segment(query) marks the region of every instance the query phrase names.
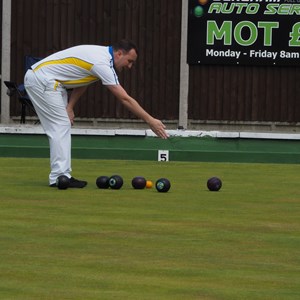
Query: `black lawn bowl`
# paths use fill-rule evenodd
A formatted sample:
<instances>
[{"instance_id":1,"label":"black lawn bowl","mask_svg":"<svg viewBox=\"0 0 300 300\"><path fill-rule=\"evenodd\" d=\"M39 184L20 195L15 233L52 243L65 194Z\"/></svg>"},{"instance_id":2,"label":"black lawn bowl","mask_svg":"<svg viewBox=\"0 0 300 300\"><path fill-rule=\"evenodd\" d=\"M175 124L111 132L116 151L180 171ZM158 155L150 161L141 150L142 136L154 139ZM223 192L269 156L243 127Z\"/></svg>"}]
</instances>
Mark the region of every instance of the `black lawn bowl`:
<instances>
[{"instance_id":1,"label":"black lawn bowl","mask_svg":"<svg viewBox=\"0 0 300 300\"><path fill-rule=\"evenodd\" d=\"M170 181L166 178L161 178L157 180L155 186L158 192L168 192L171 186Z\"/></svg>"},{"instance_id":2,"label":"black lawn bowl","mask_svg":"<svg viewBox=\"0 0 300 300\"><path fill-rule=\"evenodd\" d=\"M109 187L109 179L111 179L107 176L99 176L96 180L96 184L99 189L108 189Z\"/></svg>"},{"instance_id":3,"label":"black lawn bowl","mask_svg":"<svg viewBox=\"0 0 300 300\"><path fill-rule=\"evenodd\" d=\"M56 185L58 189L60 189L64 190L68 188L70 184L70 180L67 176L63 175L59 176L56 180Z\"/></svg>"},{"instance_id":4,"label":"black lawn bowl","mask_svg":"<svg viewBox=\"0 0 300 300\"><path fill-rule=\"evenodd\" d=\"M213 178L209 178L207 182L207 188L211 191L219 191L221 189L222 185L222 181L217 177L211 177Z\"/></svg>"},{"instance_id":5,"label":"black lawn bowl","mask_svg":"<svg viewBox=\"0 0 300 300\"><path fill-rule=\"evenodd\" d=\"M114 175L109 178L109 187L112 189L120 189L123 185L123 178L120 176L118 175Z\"/></svg>"},{"instance_id":6,"label":"black lawn bowl","mask_svg":"<svg viewBox=\"0 0 300 300\"><path fill-rule=\"evenodd\" d=\"M136 176L138 177L134 177L132 180L132 187L135 189L144 189L146 186L146 180L145 178L141 176Z\"/></svg>"}]
</instances>

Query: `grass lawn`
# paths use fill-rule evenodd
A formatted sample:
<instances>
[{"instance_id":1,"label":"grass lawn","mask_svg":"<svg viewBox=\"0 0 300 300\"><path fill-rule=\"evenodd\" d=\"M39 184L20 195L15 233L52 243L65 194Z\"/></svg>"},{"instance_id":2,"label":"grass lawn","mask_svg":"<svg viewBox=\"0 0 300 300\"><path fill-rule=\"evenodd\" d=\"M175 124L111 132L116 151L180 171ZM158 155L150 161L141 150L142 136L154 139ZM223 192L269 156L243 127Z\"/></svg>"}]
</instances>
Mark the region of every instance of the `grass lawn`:
<instances>
[{"instance_id":1,"label":"grass lawn","mask_svg":"<svg viewBox=\"0 0 300 300\"><path fill-rule=\"evenodd\" d=\"M90 182L86 188L62 190L48 187L49 159L0 158L0 186L0 299L137 299L173 299L272 300L300 299L300 165L167 162L132 161L73 160L73 176ZM169 193L159 193L154 189L134 190L131 186L131 178L141 175L153 181L161 177L167 177L172 185ZM94 182L98 176L120 174L125 181L121 190L99 190ZM221 177L224 187L218 192L209 192L206 187L206 179L213 176Z\"/></svg>"}]
</instances>

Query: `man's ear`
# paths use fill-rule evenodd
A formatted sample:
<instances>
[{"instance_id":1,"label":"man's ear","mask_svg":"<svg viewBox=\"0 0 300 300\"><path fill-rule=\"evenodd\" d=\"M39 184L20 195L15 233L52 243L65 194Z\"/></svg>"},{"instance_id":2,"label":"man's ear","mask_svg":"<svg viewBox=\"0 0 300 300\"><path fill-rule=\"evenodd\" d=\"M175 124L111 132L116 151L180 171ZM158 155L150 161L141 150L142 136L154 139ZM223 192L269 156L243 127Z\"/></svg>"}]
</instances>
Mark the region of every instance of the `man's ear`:
<instances>
[{"instance_id":1,"label":"man's ear","mask_svg":"<svg viewBox=\"0 0 300 300\"><path fill-rule=\"evenodd\" d=\"M123 52L123 51L119 49L118 51L117 49L117 56L120 57L122 56Z\"/></svg>"}]
</instances>

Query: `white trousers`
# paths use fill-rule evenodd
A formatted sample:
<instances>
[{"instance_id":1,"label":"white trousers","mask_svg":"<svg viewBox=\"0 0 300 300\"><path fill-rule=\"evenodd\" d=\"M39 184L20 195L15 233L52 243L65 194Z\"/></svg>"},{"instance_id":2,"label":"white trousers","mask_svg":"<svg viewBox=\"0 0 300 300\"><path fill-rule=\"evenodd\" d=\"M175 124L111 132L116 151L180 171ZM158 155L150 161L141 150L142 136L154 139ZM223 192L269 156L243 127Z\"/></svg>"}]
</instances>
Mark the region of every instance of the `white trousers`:
<instances>
[{"instance_id":1,"label":"white trousers","mask_svg":"<svg viewBox=\"0 0 300 300\"><path fill-rule=\"evenodd\" d=\"M45 86L37 77L32 70L28 70L25 76L24 84L27 92L34 106L43 128L49 140L50 150L50 163L51 171L49 175L49 184L55 183L58 176L63 175L70 177L71 167L71 124L66 109L68 99L67 90L55 81L49 81Z\"/></svg>"}]
</instances>

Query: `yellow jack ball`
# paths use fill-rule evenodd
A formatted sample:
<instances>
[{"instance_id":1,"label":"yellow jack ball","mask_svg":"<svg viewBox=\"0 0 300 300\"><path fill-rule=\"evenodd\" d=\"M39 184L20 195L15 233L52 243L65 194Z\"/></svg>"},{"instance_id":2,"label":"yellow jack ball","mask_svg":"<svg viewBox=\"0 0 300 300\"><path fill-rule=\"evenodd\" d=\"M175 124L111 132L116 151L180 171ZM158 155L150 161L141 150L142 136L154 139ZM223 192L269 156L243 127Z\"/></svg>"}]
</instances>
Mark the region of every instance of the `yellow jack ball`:
<instances>
[{"instance_id":1,"label":"yellow jack ball","mask_svg":"<svg viewBox=\"0 0 300 300\"><path fill-rule=\"evenodd\" d=\"M153 182L149 180L147 180L146 183L146 188L152 188L153 186Z\"/></svg>"}]
</instances>

